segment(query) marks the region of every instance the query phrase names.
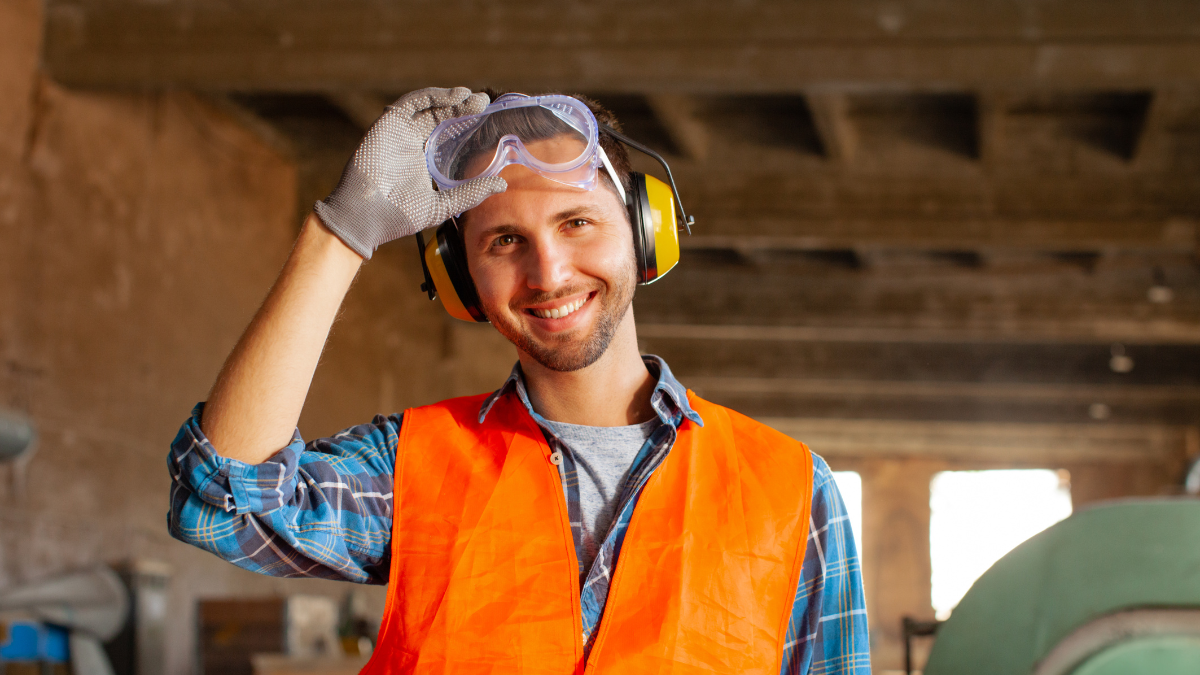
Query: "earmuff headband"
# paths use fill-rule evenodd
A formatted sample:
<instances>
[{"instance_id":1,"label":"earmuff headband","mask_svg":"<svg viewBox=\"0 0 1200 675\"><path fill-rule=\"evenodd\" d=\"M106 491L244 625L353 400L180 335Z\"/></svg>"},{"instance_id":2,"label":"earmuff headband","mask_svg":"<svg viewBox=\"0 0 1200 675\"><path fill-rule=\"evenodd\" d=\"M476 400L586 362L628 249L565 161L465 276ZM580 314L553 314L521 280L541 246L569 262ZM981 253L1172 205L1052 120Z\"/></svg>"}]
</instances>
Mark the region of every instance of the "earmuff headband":
<instances>
[{"instance_id":1,"label":"earmuff headband","mask_svg":"<svg viewBox=\"0 0 1200 675\"><path fill-rule=\"evenodd\" d=\"M694 223L694 218L686 215L669 165L662 156L650 148L618 132L608 125L600 123L599 126L601 130L621 142L655 159L665 170L669 184L679 210L679 219L689 235L691 234L691 227Z\"/></svg>"}]
</instances>

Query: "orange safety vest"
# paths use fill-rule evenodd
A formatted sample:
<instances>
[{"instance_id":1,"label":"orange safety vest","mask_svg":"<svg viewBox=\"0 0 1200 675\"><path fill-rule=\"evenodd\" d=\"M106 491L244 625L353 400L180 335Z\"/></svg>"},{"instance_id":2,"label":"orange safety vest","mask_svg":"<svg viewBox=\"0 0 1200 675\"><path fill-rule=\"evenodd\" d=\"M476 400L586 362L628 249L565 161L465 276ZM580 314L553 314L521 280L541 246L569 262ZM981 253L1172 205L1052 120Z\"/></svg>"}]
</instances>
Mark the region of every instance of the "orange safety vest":
<instances>
[{"instance_id":1,"label":"orange safety vest","mask_svg":"<svg viewBox=\"0 0 1200 675\"><path fill-rule=\"evenodd\" d=\"M477 419L484 395L454 399L405 412L397 452L389 593L378 644L363 674L420 674L747 673L777 675L807 542L812 490L812 456L805 445L737 413L687 393L692 406L705 422L703 428L685 419L670 454L645 485L626 533L594 644L585 665L576 553L560 476L542 432L514 394L501 396L482 425Z\"/></svg>"}]
</instances>

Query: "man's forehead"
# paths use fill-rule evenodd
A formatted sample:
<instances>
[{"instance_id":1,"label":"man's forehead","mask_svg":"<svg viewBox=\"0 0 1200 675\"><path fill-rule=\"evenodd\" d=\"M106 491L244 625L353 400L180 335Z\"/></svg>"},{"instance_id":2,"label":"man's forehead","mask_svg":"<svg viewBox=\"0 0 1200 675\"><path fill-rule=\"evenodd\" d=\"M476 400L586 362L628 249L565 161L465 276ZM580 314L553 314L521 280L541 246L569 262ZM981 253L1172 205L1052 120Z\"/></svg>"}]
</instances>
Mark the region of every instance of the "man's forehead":
<instances>
[{"instance_id":1,"label":"man's forehead","mask_svg":"<svg viewBox=\"0 0 1200 675\"><path fill-rule=\"evenodd\" d=\"M555 223L573 217L601 217L607 214L613 217L623 217L623 210L615 193L600 186L592 190L585 190L557 183L519 166L510 166L500 173L509 184L506 191L489 197L477 207L466 212L460 220L465 237L477 236L482 232L499 227L512 227L511 231Z\"/></svg>"}]
</instances>

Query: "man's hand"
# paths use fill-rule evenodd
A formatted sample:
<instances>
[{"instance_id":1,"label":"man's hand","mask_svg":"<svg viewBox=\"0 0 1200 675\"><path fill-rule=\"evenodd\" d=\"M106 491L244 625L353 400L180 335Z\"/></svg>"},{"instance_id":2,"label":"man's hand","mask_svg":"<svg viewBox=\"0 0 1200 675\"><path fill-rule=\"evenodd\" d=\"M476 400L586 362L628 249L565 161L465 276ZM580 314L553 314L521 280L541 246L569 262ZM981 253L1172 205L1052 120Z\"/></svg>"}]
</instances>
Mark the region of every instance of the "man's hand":
<instances>
[{"instance_id":1,"label":"man's hand","mask_svg":"<svg viewBox=\"0 0 1200 675\"><path fill-rule=\"evenodd\" d=\"M435 191L425 163L424 146L435 126L446 119L482 112L490 101L485 93L472 93L466 87L452 89L428 88L409 93L393 103L370 129L345 169L339 184L327 198L314 206L323 224L364 259L369 259L376 247L389 241L438 225L452 215L469 210L490 196L506 189L506 182L500 177L479 178L451 190Z\"/></svg>"}]
</instances>

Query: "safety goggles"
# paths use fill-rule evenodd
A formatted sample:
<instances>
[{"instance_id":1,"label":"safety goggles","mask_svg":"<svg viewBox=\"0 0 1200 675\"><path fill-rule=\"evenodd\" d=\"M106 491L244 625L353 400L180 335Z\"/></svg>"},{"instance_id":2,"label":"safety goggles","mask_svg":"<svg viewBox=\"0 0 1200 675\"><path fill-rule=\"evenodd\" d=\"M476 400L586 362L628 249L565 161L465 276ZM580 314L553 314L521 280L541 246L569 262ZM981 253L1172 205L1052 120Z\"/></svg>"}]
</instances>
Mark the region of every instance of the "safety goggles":
<instances>
[{"instance_id":1,"label":"safety goggles","mask_svg":"<svg viewBox=\"0 0 1200 675\"><path fill-rule=\"evenodd\" d=\"M443 189L454 188L474 178L497 175L507 166L519 164L550 180L589 191L596 187L598 167L605 166L620 190L620 183L599 143L599 127L591 110L576 98L560 95L529 96L522 94L504 94L480 113L446 120L436 127L426 143L425 151L428 170L435 182Z\"/></svg>"}]
</instances>

